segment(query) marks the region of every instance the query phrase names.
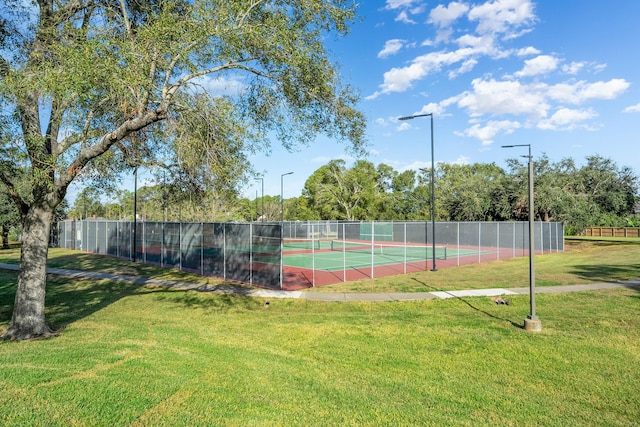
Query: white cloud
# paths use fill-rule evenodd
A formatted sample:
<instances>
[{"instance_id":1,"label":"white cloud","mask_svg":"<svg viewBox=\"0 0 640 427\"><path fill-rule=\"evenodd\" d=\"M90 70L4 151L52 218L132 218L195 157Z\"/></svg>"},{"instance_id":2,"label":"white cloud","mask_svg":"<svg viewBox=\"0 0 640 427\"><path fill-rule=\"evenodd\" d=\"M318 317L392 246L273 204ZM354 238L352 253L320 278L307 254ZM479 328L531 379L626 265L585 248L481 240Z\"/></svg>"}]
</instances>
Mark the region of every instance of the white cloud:
<instances>
[{"instance_id":1,"label":"white cloud","mask_svg":"<svg viewBox=\"0 0 640 427\"><path fill-rule=\"evenodd\" d=\"M623 111L623 112L628 113L633 113L640 112L640 103L638 103L638 104L626 107Z\"/></svg>"},{"instance_id":2,"label":"white cloud","mask_svg":"<svg viewBox=\"0 0 640 427\"><path fill-rule=\"evenodd\" d=\"M409 114L412 115L416 115L433 114L434 117L442 116L445 110L442 103L441 104L435 103L430 103L423 106L420 111ZM429 116L425 116L421 118L411 119L413 120L420 119L425 120L429 120ZM407 124L410 122L402 122ZM408 128L404 128L401 130L405 130Z\"/></svg>"},{"instance_id":3,"label":"white cloud","mask_svg":"<svg viewBox=\"0 0 640 427\"><path fill-rule=\"evenodd\" d=\"M466 34L456 39L457 44L462 48L467 47L477 48L489 45L493 45L493 37L482 37Z\"/></svg>"},{"instance_id":4,"label":"white cloud","mask_svg":"<svg viewBox=\"0 0 640 427\"><path fill-rule=\"evenodd\" d=\"M478 61L474 59L470 59L466 61L456 70L453 70L448 73L449 79L453 79L461 74L467 73L469 72L477 65Z\"/></svg>"},{"instance_id":5,"label":"white cloud","mask_svg":"<svg viewBox=\"0 0 640 427\"><path fill-rule=\"evenodd\" d=\"M527 56L536 55L540 54L540 50L537 49L533 47L529 46L529 47L519 49L516 51L516 55L519 56Z\"/></svg>"},{"instance_id":6,"label":"white cloud","mask_svg":"<svg viewBox=\"0 0 640 427\"><path fill-rule=\"evenodd\" d=\"M536 118L545 117L550 106L545 100L544 93L536 90L535 86L526 86L517 81L501 81L476 79L472 81L473 91L462 94L458 100L458 106L466 109L471 116L481 116L485 114L496 115L504 114L515 115L525 115Z\"/></svg>"},{"instance_id":7,"label":"white cloud","mask_svg":"<svg viewBox=\"0 0 640 427\"><path fill-rule=\"evenodd\" d=\"M469 11L468 18L472 21L478 21L477 32L481 34L492 33L502 33L513 34L515 29L531 24L535 19L533 4L528 0L494 0L474 7Z\"/></svg>"},{"instance_id":8,"label":"white cloud","mask_svg":"<svg viewBox=\"0 0 640 427\"><path fill-rule=\"evenodd\" d=\"M404 7L409 7L417 3L419 1L417 0L387 0L386 3L385 9L389 10L393 10Z\"/></svg>"},{"instance_id":9,"label":"white cloud","mask_svg":"<svg viewBox=\"0 0 640 427\"><path fill-rule=\"evenodd\" d=\"M398 39L392 39L387 41L386 42L384 47L378 54L378 58L384 58L391 55L396 54L403 46L404 40Z\"/></svg>"},{"instance_id":10,"label":"white cloud","mask_svg":"<svg viewBox=\"0 0 640 427\"><path fill-rule=\"evenodd\" d=\"M382 9L389 10L400 10L398 14L395 19L395 21L400 22L411 24L417 23L410 17L411 14L416 15L424 12L424 6L422 5L420 0L387 0L385 7Z\"/></svg>"},{"instance_id":11,"label":"white cloud","mask_svg":"<svg viewBox=\"0 0 640 427\"><path fill-rule=\"evenodd\" d=\"M375 118L375 123L380 126L386 127L388 125L385 119L383 118L377 118L376 120Z\"/></svg>"},{"instance_id":12,"label":"white cloud","mask_svg":"<svg viewBox=\"0 0 640 427\"><path fill-rule=\"evenodd\" d=\"M582 122L592 119L598 115L591 109L583 110L577 110L565 108L560 108L548 119L540 121L538 124L538 128L546 130L570 130L575 128Z\"/></svg>"},{"instance_id":13,"label":"white cloud","mask_svg":"<svg viewBox=\"0 0 640 427\"><path fill-rule=\"evenodd\" d=\"M417 22L412 19L411 19L406 11L400 11L394 20L397 22L400 22L408 24L414 24Z\"/></svg>"},{"instance_id":14,"label":"white cloud","mask_svg":"<svg viewBox=\"0 0 640 427\"><path fill-rule=\"evenodd\" d=\"M430 12L428 23L432 23L438 27L449 27L455 20L464 15L469 10L469 6L463 3L456 2L452 2L447 6L439 5Z\"/></svg>"},{"instance_id":15,"label":"white cloud","mask_svg":"<svg viewBox=\"0 0 640 427\"><path fill-rule=\"evenodd\" d=\"M583 69L584 69L587 64L584 62L575 62L575 61L568 64L566 64L562 66L562 70L564 73L573 75L577 74Z\"/></svg>"},{"instance_id":16,"label":"white cloud","mask_svg":"<svg viewBox=\"0 0 640 427\"><path fill-rule=\"evenodd\" d=\"M402 131L406 131L410 129L411 129L411 124L407 122L401 122L397 128L397 131L401 132Z\"/></svg>"},{"instance_id":17,"label":"white cloud","mask_svg":"<svg viewBox=\"0 0 640 427\"><path fill-rule=\"evenodd\" d=\"M413 81L421 79L433 72L439 71L443 65L451 65L466 59L475 53L475 50L469 48L448 52L444 51L434 52L415 58L411 64L407 66L399 68L394 68L384 73L384 83L380 86L380 90L369 96L365 99L373 99L382 94L394 92L403 92L411 87Z\"/></svg>"},{"instance_id":18,"label":"white cloud","mask_svg":"<svg viewBox=\"0 0 640 427\"><path fill-rule=\"evenodd\" d=\"M547 93L549 98L561 102L576 104L580 104L590 100L603 100L614 99L626 91L629 87L630 83L623 79L613 79L606 82L601 81L592 83L588 83L584 81L580 81L571 83L562 83L554 85L548 87Z\"/></svg>"},{"instance_id":19,"label":"white cloud","mask_svg":"<svg viewBox=\"0 0 640 427\"><path fill-rule=\"evenodd\" d=\"M471 20L478 21L478 35L467 34L457 39L458 49L453 51L443 50L418 56L408 65L401 67L394 67L383 74L383 82L377 91L364 99L373 100L383 94L405 91L412 87L413 82L420 80L431 74L439 71L444 67L463 63L457 69L449 72L449 77L453 78L472 69L481 56L489 56L495 59L511 55L514 52L501 49L496 45L497 35L501 34L505 37L521 27L532 24L535 19L532 3L528 0L496 0L470 8L461 2L454 2L446 6L438 6L432 10L429 21L438 27L435 42L448 41L453 31L448 25L466 13ZM411 1L388 0L385 8L391 10L398 9L407 10L419 3ZM434 43L428 39L422 46L429 46ZM535 51L531 47L526 54L531 54Z\"/></svg>"},{"instance_id":20,"label":"white cloud","mask_svg":"<svg viewBox=\"0 0 640 427\"><path fill-rule=\"evenodd\" d=\"M516 76L520 77L533 76L547 73L556 69L558 65L558 61L555 57L548 55L540 55L532 59L524 61L526 62L522 70L515 73Z\"/></svg>"},{"instance_id":21,"label":"white cloud","mask_svg":"<svg viewBox=\"0 0 640 427\"><path fill-rule=\"evenodd\" d=\"M478 139L482 141L483 146L487 146L493 143L493 140L498 133L511 134L516 129L521 128L521 123L514 121L504 120L502 121L489 121L484 127L477 123L462 132L456 132L457 135L470 137Z\"/></svg>"}]
</instances>

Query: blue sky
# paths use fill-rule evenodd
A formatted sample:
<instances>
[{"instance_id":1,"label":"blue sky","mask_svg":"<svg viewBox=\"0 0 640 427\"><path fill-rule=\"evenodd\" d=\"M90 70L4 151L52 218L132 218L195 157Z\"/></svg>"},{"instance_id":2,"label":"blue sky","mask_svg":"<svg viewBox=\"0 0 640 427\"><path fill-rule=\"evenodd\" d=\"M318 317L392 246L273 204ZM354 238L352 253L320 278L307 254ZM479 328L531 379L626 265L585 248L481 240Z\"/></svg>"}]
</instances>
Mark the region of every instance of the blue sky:
<instances>
[{"instance_id":1,"label":"blue sky","mask_svg":"<svg viewBox=\"0 0 640 427\"><path fill-rule=\"evenodd\" d=\"M640 119L640 57L637 44L640 39L640 3L636 0L614 0L607 2L576 0L506 0L444 3L416 0L367 1L359 10L362 21L355 25L348 36L328 44L334 57L340 64L344 78L359 90L362 100L360 107L368 119L369 162L385 163L400 171L431 165L429 117L399 122L397 117L419 113L434 113L435 161L453 163L496 163L504 167L505 159L527 154L525 149L501 149L500 145L531 144L534 160L545 152L554 162L570 156L580 165L586 156L598 154L613 159L620 166L630 166L640 175L640 159L636 142ZM257 170L264 172L265 194L280 195L281 173L295 172L285 178L284 198L299 196L306 180L315 170L332 159L343 158L351 165L354 159L345 154L343 145L320 137L314 145L289 153L274 144L272 154L251 157ZM262 183L248 182L243 194L253 199Z\"/></svg>"},{"instance_id":2,"label":"blue sky","mask_svg":"<svg viewBox=\"0 0 640 427\"><path fill-rule=\"evenodd\" d=\"M381 0L364 2L359 9L360 20L345 38L328 40L328 46L346 81L356 87L363 99L359 106L367 118L368 160L376 164L385 163L400 171L431 165L429 117L399 122L398 117L420 113L434 113L435 161L460 164L495 163L504 167L505 160L527 154L526 148L502 149L500 145L531 144L534 159L546 153L553 162L571 156L580 166L588 155L599 155L613 159L620 166L630 166L640 175L640 157L636 140L640 121L640 57L637 44L640 39L640 2L636 0L613 0L606 2L582 0L504 0L443 3L419 0ZM350 166L356 160L346 154L345 147L321 136L314 144L289 153L273 141L270 155L261 154L250 157L257 171L264 174L264 194L280 195L281 174L294 172L284 178L284 198L298 197L310 174L332 159L344 158ZM213 92L241 90L242 80L202 80ZM252 199L261 192L261 181L248 181L243 189L243 195ZM69 199L73 199L81 183L70 187ZM133 180L130 176L122 185L133 190Z\"/></svg>"}]
</instances>

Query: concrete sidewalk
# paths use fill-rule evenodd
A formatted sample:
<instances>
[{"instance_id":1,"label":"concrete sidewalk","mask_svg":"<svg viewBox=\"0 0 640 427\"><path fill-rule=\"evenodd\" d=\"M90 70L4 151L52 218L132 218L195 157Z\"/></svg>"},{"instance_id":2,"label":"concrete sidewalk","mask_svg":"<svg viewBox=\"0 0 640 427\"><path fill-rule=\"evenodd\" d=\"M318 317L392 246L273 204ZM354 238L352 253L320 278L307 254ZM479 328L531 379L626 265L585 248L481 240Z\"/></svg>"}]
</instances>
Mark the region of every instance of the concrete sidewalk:
<instances>
[{"instance_id":1,"label":"concrete sidewalk","mask_svg":"<svg viewBox=\"0 0 640 427\"><path fill-rule=\"evenodd\" d=\"M117 280L144 286L154 286L172 289L191 290L265 298L287 298L334 302L345 301L403 301L468 297L512 295L525 295L529 293L529 288L502 288L467 290L442 291L407 293L357 293L292 291L268 290L229 285L211 285L168 280L154 279L98 272L91 272L53 268L48 268L46 273L70 277ZM632 280L620 282L611 282L577 285L536 287L536 294L572 292L619 288L640 288L640 278ZM0 264L0 269L17 271L20 267L15 264Z\"/></svg>"}]
</instances>

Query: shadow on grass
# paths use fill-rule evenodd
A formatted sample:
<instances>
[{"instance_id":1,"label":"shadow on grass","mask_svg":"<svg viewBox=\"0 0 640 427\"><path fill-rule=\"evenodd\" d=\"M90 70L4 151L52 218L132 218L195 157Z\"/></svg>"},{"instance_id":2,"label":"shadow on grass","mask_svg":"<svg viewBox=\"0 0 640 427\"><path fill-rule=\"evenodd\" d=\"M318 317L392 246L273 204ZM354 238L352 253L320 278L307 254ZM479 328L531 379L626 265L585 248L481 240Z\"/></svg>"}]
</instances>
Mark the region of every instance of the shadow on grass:
<instances>
[{"instance_id":1,"label":"shadow on grass","mask_svg":"<svg viewBox=\"0 0 640 427\"><path fill-rule=\"evenodd\" d=\"M183 273L178 270L140 263L136 263L120 258L108 255L103 255L74 251L73 253L63 255L50 253L47 263L47 267L86 271L93 271L125 275L149 277L159 277L178 276Z\"/></svg>"},{"instance_id":2,"label":"shadow on grass","mask_svg":"<svg viewBox=\"0 0 640 427\"><path fill-rule=\"evenodd\" d=\"M198 291L144 285L119 280L71 277L54 275L47 275L46 313L48 325L56 331L61 331L68 325L86 317L126 297L151 293L158 294L158 299L168 301L186 307L210 309L219 311L250 310L261 307L260 302L250 298L244 298L242 290L235 290L235 294L228 294L233 285L220 285L194 289ZM11 319L17 283L17 271L0 270L0 325L7 325ZM220 293L211 299L211 293Z\"/></svg>"},{"instance_id":3,"label":"shadow on grass","mask_svg":"<svg viewBox=\"0 0 640 427\"><path fill-rule=\"evenodd\" d=\"M585 279L596 282L615 282L623 280L634 279L640 277L640 264L620 265L604 265L576 265L571 272L576 275Z\"/></svg>"},{"instance_id":4,"label":"shadow on grass","mask_svg":"<svg viewBox=\"0 0 640 427\"><path fill-rule=\"evenodd\" d=\"M52 329L59 330L79 319L83 318L103 308L124 297L138 292L139 286L114 281L83 279L49 275L47 279L46 300L46 310L47 322ZM11 319L17 284L17 271L0 271L0 324L8 323Z\"/></svg>"},{"instance_id":5,"label":"shadow on grass","mask_svg":"<svg viewBox=\"0 0 640 427\"><path fill-rule=\"evenodd\" d=\"M452 295L452 298L462 302L474 310L487 316L494 319L510 323L513 326L520 329L524 329L524 325L520 323L517 323L509 319L503 318L495 315L486 311L475 306L466 299L458 296ZM415 278L411 279L413 280L431 291L443 292L447 292L447 291L434 287L423 282Z\"/></svg>"}]
</instances>

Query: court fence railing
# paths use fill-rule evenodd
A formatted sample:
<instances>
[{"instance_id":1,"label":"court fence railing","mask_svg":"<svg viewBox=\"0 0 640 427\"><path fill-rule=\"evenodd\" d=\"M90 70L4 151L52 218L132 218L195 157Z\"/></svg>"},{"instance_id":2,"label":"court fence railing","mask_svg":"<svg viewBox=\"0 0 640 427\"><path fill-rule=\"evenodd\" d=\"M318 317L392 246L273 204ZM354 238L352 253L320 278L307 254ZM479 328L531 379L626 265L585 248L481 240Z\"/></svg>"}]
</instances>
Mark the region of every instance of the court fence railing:
<instances>
[{"instance_id":1,"label":"court fence railing","mask_svg":"<svg viewBox=\"0 0 640 427\"><path fill-rule=\"evenodd\" d=\"M130 221L91 219L78 221L60 221L52 227L51 246L118 257L130 260L273 289L286 289L318 286L331 283L432 269L434 260L441 266L453 266L529 255L529 222L435 222L435 240L431 221L295 221L276 223L197 223ZM564 224L557 222L534 222L534 253L541 254L564 251ZM333 264L326 265L327 252L340 252L333 255ZM379 255L383 254L389 265L381 267ZM295 269L295 259L304 259L305 264ZM358 262L353 259L355 252L360 252Z\"/></svg>"},{"instance_id":2,"label":"court fence railing","mask_svg":"<svg viewBox=\"0 0 640 427\"><path fill-rule=\"evenodd\" d=\"M117 257L137 262L185 271L268 288L281 288L282 256L281 225L276 223L191 223L101 220L60 221L52 229L51 246Z\"/></svg>"}]
</instances>

